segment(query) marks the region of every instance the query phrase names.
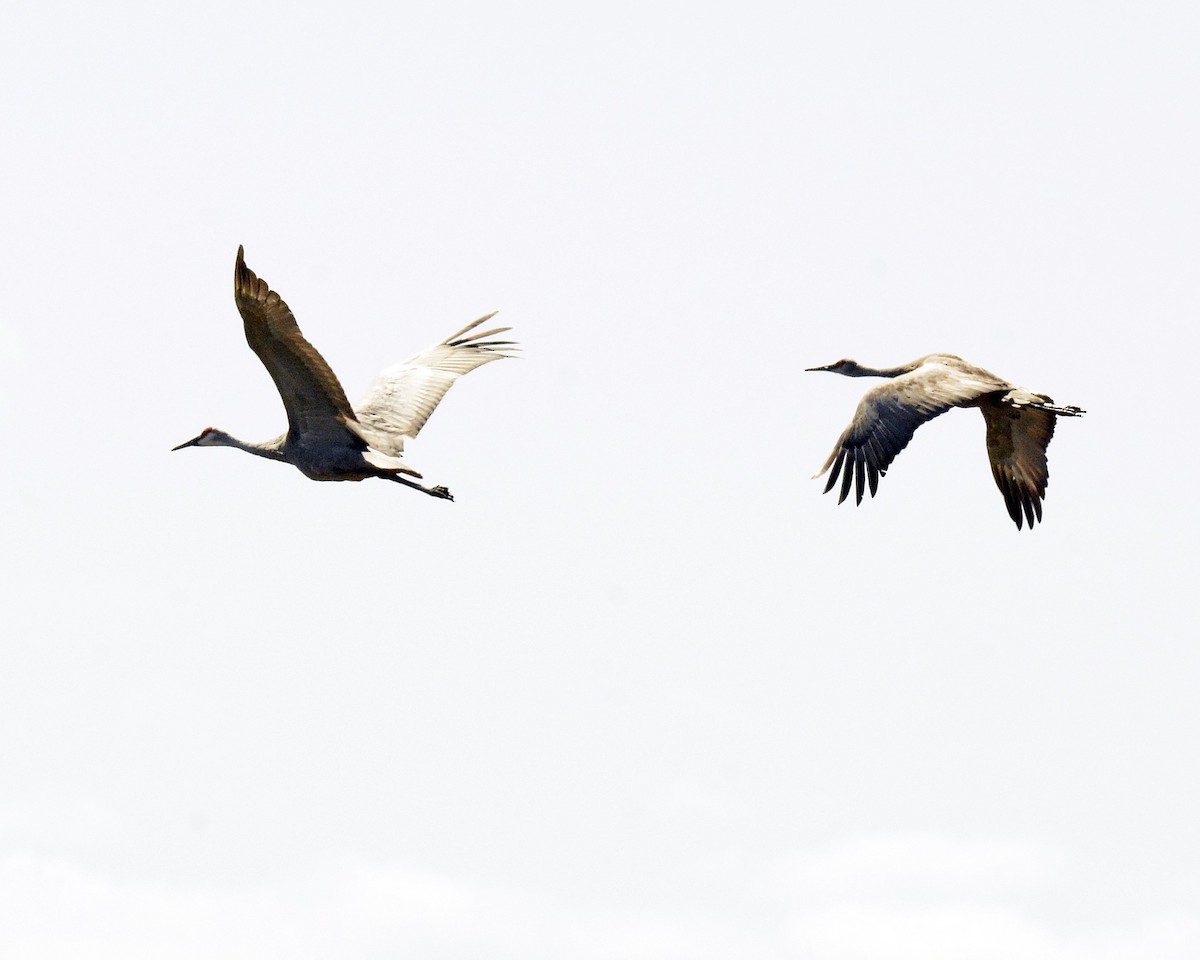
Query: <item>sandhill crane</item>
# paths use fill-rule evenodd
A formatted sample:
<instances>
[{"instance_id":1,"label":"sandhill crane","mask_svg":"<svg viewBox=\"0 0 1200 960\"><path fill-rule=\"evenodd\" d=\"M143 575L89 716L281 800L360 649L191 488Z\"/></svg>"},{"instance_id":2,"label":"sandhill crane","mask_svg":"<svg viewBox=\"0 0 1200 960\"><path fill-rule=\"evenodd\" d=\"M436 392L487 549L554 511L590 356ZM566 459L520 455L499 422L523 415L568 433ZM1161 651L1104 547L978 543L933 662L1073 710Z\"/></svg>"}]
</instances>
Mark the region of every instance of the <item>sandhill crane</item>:
<instances>
[{"instance_id":1,"label":"sandhill crane","mask_svg":"<svg viewBox=\"0 0 1200 960\"><path fill-rule=\"evenodd\" d=\"M438 344L380 372L357 407L352 409L340 384L328 364L304 337L284 300L245 265L243 248L239 245L235 267L234 292L248 342L274 380L288 415L287 433L260 444L243 442L211 426L173 451L192 446L229 446L260 456L293 464L310 479L326 481L358 481L372 477L395 481L440 499L454 499L445 487L419 484L422 475L400 461L405 440L414 438L458 377L494 360L512 356L505 348L517 349L512 341L487 339L512 328L502 327L476 333L470 332L494 316L494 312L476 320Z\"/></svg>"},{"instance_id":2,"label":"sandhill crane","mask_svg":"<svg viewBox=\"0 0 1200 960\"><path fill-rule=\"evenodd\" d=\"M807 370L833 372L852 377L885 377L890 381L871 388L862 398L853 418L817 477L833 467L824 492L829 493L842 473L839 504L847 498L853 478L856 488L856 505L861 503L866 483L874 497L880 478L920 425L954 407L979 407L986 422L986 442L992 472L1013 521L1021 530L1023 516L1030 528L1042 518L1042 504L1048 478L1046 451L1053 434L1057 416L1079 416L1086 412L1075 406L1055 406L1049 397L1027 391L951 354L932 354L895 368L871 369L848 359Z\"/></svg>"}]
</instances>

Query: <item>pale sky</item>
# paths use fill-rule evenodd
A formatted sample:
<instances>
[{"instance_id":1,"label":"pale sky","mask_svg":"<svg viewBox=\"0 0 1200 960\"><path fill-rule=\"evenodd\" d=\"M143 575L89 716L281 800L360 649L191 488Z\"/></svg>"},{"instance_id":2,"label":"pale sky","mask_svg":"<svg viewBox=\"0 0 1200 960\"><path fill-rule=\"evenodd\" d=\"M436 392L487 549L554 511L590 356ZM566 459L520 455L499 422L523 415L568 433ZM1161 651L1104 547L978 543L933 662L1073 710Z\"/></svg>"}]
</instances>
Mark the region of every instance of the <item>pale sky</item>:
<instances>
[{"instance_id":1,"label":"pale sky","mask_svg":"<svg viewBox=\"0 0 1200 960\"><path fill-rule=\"evenodd\" d=\"M1195 635L1197 449L1189 433L1200 254L1200 13L1192 3L310 5L237 3L14 6L0 35L0 428L4 443L0 667L0 955L7 960L322 960L331 956L455 960L1190 960L1200 954L1200 650ZM245 340L230 292L239 242L356 399L376 372L497 308L524 356L485 366L456 385L405 458L458 499L447 504L383 482L316 484L293 469L226 450L167 451L211 424L250 441L275 437L286 425L278 394ZM989 474L980 415L956 410L921 429L867 504L838 506L814 479L868 382L802 371L844 357L886 367L948 351L1089 414L1058 423L1043 525L1018 533Z\"/></svg>"}]
</instances>

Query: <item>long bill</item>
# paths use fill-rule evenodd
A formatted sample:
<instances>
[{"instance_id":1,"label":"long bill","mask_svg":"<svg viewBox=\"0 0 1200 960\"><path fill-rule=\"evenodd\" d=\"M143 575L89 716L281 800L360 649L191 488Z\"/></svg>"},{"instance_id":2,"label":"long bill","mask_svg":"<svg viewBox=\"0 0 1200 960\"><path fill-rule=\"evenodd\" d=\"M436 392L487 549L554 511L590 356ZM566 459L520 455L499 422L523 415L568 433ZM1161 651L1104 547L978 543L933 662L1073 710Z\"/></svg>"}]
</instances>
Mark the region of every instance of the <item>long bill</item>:
<instances>
[{"instance_id":1,"label":"long bill","mask_svg":"<svg viewBox=\"0 0 1200 960\"><path fill-rule=\"evenodd\" d=\"M203 434L202 434L194 438L171 449L172 452L191 446L198 445L200 439Z\"/></svg>"}]
</instances>

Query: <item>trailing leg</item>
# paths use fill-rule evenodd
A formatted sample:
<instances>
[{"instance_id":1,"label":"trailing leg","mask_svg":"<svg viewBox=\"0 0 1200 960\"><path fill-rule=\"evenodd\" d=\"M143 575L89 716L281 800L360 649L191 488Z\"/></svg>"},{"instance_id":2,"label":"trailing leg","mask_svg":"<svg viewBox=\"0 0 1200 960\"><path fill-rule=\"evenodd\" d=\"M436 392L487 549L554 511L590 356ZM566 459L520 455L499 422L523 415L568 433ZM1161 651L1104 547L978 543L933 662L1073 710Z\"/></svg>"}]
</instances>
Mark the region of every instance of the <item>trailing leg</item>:
<instances>
[{"instance_id":1,"label":"trailing leg","mask_svg":"<svg viewBox=\"0 0 1200 960\"><path fill-rule=\"evenodd\" d=\"M453 501L453 497L449 490L443 486L436 486L428 487L394 473L384 473L379 475L384 478L413 488L433 497Z\"/></svg>"},{"instance_id":2,"label":"trailing leg","mask_svg":"<svg viewBox=\"0 0 1200 960\"><path fill-rule=\"evenodd\" d=\"M1064 406L1058 406L1048 402L1038 402L1030 405L1036 408L1062 416L1069 416L1076 417L1081 416L1087 412L1074 405Z\"/></svg>"}]
</instances>

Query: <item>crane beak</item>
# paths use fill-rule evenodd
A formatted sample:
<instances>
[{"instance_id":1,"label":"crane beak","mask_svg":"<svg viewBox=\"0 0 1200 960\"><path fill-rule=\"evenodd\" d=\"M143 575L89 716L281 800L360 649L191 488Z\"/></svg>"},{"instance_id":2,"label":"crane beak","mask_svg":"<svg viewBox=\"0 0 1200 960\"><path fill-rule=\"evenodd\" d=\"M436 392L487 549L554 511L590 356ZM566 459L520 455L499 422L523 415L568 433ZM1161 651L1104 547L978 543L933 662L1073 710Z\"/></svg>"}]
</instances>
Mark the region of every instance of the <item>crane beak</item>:
<instances>
[{"instance_id":1,"label":"crane beak","mask_svg":"<svg viewBox=\"0 0 1200 960\"><path fill-rule=\"evenodd\" d=\"M197 445L203 434L175 447L171 448L171 452L173 452L188 447Z\"/></svg>"},{"instance_id":2,"label":"crane beak","mask_svg":"<svg viewBox=\"0 0 1200 960\"><path fill-rule=\"evenodd\" d=\"M830 365L821 366L810 368L805 368L805 372L811 372L828 371L832 369L837 364L828 364Z\"/></svg>"}]
</instances>

